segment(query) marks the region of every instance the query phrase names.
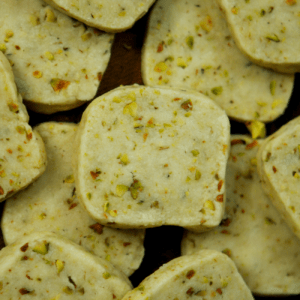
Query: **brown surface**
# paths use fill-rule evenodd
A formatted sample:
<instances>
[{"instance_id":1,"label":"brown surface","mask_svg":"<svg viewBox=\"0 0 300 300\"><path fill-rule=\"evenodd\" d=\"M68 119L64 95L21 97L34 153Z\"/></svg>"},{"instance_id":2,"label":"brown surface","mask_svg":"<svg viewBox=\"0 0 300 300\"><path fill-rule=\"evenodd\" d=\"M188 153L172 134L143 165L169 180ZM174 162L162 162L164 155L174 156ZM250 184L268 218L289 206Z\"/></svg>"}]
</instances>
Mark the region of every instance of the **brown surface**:
<instances>
[{"instance_id":1,"label":"brown surface","mask_svg":"<svg viewBox=\"0 0 300 300\"><path fill-rule=\"evenodd\" d=\"M130 30L116 35L113 46L111 59L108 67L103 77L100 88L98 91L97 96L101 95L110 90L121 85L128 85L136 83L142 84L140 68L141 64L141 49L145 32L147 19L147 14ZM165 226L158 228L148 229L146 233L145 246L146 251L144 260L140 269L133 274L130 279L135 286L143 279L154 271L164 263L180 255L180 243L183 231L181 228ZM300 115L300 102L298 96L300 87L299 85L300 81L299 74L297 74L294 91L288 107L284 115L273 122L267 125L267 131L269 135L274 132L290 120ZM58 113L48 116L30 112L30 124L33 126L42 122L53 121L79 122L83 111L87 105L81 107L68 112ZM247 133L246 127L241 123L231 122L232 133ZM4 246L2 235L0 233L0 249ZM298 295L287 299L299 299ZM3 204L0 204L0 211L1 213ZM266 299L276 299L274 298L263 298ZM257 300L262 298L256 297Z\"/></svg>"}]
</instances>

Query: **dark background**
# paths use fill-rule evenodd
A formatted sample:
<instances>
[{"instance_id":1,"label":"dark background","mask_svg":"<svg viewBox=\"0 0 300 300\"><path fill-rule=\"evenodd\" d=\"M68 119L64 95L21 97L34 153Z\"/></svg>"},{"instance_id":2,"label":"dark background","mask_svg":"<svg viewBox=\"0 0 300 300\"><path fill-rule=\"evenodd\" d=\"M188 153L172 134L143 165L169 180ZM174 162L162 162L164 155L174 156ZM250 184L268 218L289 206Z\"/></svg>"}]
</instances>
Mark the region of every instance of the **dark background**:
<instances>
[{"instance_id":1,"label":"dark background","mask_svg":"<svg viewBox=\"0 0 300 300\"><path fill-rule=\"evenodd\" d=\"M97 93L97 97L121 85L130 85L136 83L143 84L141 76L141 50L146 29L148 14L137 22L133 28L122 33L116 34L112 50L111 60L101 82L101 85ZM163 264L176 257L180 256L180 244L183 232L183 228L168 226L164 226L146 230L145 247L145 256L141 266L130 278L134 286L137 286L144 278L152 273ZM267 124L267 134L270 135L290 120L300 115L299 91L300 89L300 76L296 73L295 87L288 107L283 115L275 121ZM33 126L43 122L51 121L70 122L79 123L82 113L88 104L75 109L65 112L56 113L52 115L45 115L39 114L29 111L30 119L30 125ZM243 134L249 133L243 123L231 121L231 132ZM0 231L0 249L4 247L2 235ZM280 299L300 299L300 295L283 298ZM254 297L258 300L263 299L276 299L265 297ZM3 203L0 203L0 213L2 213Z\"/></svg>"}]
</instances>

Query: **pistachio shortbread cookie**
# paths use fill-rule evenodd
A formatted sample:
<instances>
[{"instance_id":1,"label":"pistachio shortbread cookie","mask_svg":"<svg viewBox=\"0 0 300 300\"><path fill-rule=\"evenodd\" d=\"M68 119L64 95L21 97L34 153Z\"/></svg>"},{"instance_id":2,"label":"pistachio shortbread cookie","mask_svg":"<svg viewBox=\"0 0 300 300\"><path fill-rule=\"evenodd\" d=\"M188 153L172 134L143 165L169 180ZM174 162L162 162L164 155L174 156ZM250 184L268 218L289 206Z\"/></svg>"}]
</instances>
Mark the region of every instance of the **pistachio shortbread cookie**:
<instances>
[{"instance_id":1,"label":"pistachio shortbread cookie","mask_svg":"<svg viewBox=\"0 0 300 300\"><path fill-rule=\"evenodd\" d=\"M73 243L66 239L52 233L40 232L27 236L4 248L0 252L0 294L2 299L24 299L23 298L66 300L64 299L82 299L86 300L91 299L121 299L132 287L130 282L124 274L115 268L108 262L97 257L83 250L83 248Z\"/></svg>"},{"instance_id":2,"label":"pistachio shortbread cookie","mask_svg":"<svg viewBox=\"0 0 300 300\"><path fill-rule=\"evenodd\" d=\"M178 257L160 267L160 268L141 282L139 286L125 295L123 300L134 300L147 299L152 300L175 299L204 299L208 300L213 299L217 300L220 299L225 300L238 299L243 300L254 299L249 289L238 272L235 265L226 255L214 250L202 250L195 254Z\"/></svg>"},{"instance_id":3,"label":"pistachio shortbread cookie","mask_svg":"<svg viewBox=\"0 0 300 300\"><path fill-rule=\"evenodd\" d=\"M14 196L5 205L2 218L2 230L5 243L9 244L13 242L18 238L36 231L52 231L64 236L86 248L90 252L103 258L111 262L127 275L131 275L139 266L142 260L144 253L143 243L144 237L144 230L119 230L110 228L103 226L91 219L87 213L80 205L76 196L76 192L71 164L73 149L74 136L77 129L76 124L51 122L39 125L36 129L44 140L48 159L48 165L45 173L33 184L29 188Z\"/></svg>"},{"instance_id":4,"label":"pistachio shortbread cookie","mask_svg":"<svg viewBox=\"0 0 300 300\"><path fill-rule=\"evenodd\" d=\"M263 187L275 206L285 219L295 234L300 238L300 136L299 132L300 128L300 118L299 116L282 127L276 132L265 140L260 149L257 155L258 163L258 168L259 174L262 180Z\"/></svg>"},{"instance_id":5,"label":"pistachio shortbread cookie","mask_svg":"<svg viewBox=\"0 0 300 300\"><path fill-rule=\"evenodd\" d=\"M233 135L231 139L231 152L227 168L226 178L227 198L225 214L220 226L210 232L197 235L191 232L186 232L182 242L182 254L190 254L202 249L213 249L221 251L231 257L245 281L253 293L263 295L287 295L300 293L300 273L299 269L300 259L299 255L300 243L299 239L292 233L263 190L256 168L256 154L262 142L258 140L254 140L246 136Z\"/></svg>"},{"instance_id":6,"label":"pistachio shortbread cookie","mask_svg":"<svg viewBox=\"0 0 300 300\"><path fill-rule=\"evenodd\" d=\"M41 113L53 113L57 111L67 110L81 105L95 96L104 71L107 66L110 56L110 51L114 35L101 32L95 29L89 28L54 9L40 0L3 0L1 4L0 19L0 48L9 59L13 69L17 86L28 108Z\"/></svg>"},{"instance_id":7,"label":"pistachio shortbread cookie","mask_svg":"<svg viewBox=\"0 0 300 300\"><path fill-rule=\"evenodd\" d=\"M139 228L156 227L162 225L176 225L202 231L218 225L222 218L224 207L224 178L229 148L229 122L225 113L210 99L196 92L162 88L154 88L134 85L118 88L94 100L85 111L78 130L76 147L77 152L74 157L76 186L79 198L93 219L97 220L99 223L121 228Z\"/></svg>"},{"instance_id":8,"label":"pistachio shortbread cookie","mask_svg":"<svg viewBox=\"0 0 300 300\"><path fill-rule=\"evenodd\" d=\"M237 45L242 52L253 62L264 67L270 68L276 71L286 73L294 73L300 71L300 55L298 50L300 47L300 41L298 37L299 27L300 2L296 0L277 0L267 1L253 0L249 1L241 0L217 0L226 17L227 21Z\"/></svg>"},{"instance_id":9,"label":"pistachio shortbread cookie","mask_svg":"<svg viewBox=\"0 0 300 300\"><path fill-rule=\"evenodd\" d=\"M148 10L155 0L115 0L111 1L107 0L76 0L71 2L67 0L44 0L48 3L62 12L74 18L79 20L88 25L109 32L119 32L131 28L137 20L141 18Z\"/></svg>"},{"instance_id":10,"label":"pistachio shortbread cookie","mask_svg":"<svg viewBox=\"0 0 300 300\"><path fill-rule=\"evenodd\" d=\"M241 121L247 121L255 119L264 122L269 122L275 119L283 113L287 105L293 89L294 76L279 74L255 65L246 58L235 45L225 20L215 0L210 1L158 0L151 14L147 34L142 53L142 76L145 84L150 86L161 85L194 89L208 96L224 109L229 117Z\"/></svg>"},{"instance_id":11,"label":"pistachio shortbread cookie","mask_svg":"<svg viewBox=\"0 0 300 300\"><path fill-rule=\"evenodd\" d=\"M17 92L11 68L5 56L0 51L0 142L0 202L11 196L19 190L24 188L37 178L45 171L46 157L43 141L37 132L33 131L28 124L28 115L25 107L22 102L22 98Z\"/></svg>"}]
</instances>

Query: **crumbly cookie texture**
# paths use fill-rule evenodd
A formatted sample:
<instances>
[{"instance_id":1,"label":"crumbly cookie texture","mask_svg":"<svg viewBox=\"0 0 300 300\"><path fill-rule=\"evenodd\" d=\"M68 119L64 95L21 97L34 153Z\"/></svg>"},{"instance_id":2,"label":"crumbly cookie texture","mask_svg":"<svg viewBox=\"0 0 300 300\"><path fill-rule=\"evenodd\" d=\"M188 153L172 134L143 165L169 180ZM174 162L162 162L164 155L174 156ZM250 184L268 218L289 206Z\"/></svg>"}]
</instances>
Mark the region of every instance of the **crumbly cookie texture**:
<instances>
[{"instance_id":1,"label":"crumbly cookie texture","mask_svg":"<svg viewBox=\"0 0 300 300\"><path fill-rule=\"evenodd\" d=\"M299 132L300 128L300 117L297 117L282 127L276 132L265 140L260 149L257 155L258 167L259 174L261 178L263 187L275 206L282 215L294 233L300 238L300 192L299 188L300 180L300 136Z\"/></svg>"},{"instance_id":2,"label":"crumbly cookie texture","mask_svg":"<svg viewBox=\"0 0 300 300\"><path fill-rule=\"evenodd\" d=\"M132 27L136 21L142 17L149 9L151 5L156 1L154 0L115 0L111 1L105 0L76 0L71 2L67 0L44 0L46 2L62 12L90 26L109 32L121 32Z\"/></svg>"},{"instance_id":3,"label":"crumbly cookie texture","mask_svg":"<svg viewBox=\"0 0 300 300\"><path fill-rule=\"evenodd\" d=\"M300 46L300 42L298 37L300 5L299 1L295 0L281 0L267 1L253 0L249 1L241 0L217 0L221 8L224 13L236 43L240 50L253 62L264 67L269 68L282 73L294 73L300 71L300 55L298 50Z\"/></svg>"},{"instance_id":4,"label":"crumbly cookie texture","mask_svg":"<svg viewBox=\"0 0 300 300\"><path fill-rule=\"evenodd\" d=\"M176 225L202 231L218 225L222 218L225 202L225 171L229 149L229 121L225 113L210 99L196 92L162 88L154 88L135 85L118 88L94 100L85 111L78 130L75 147L77 151L74 156L74 167L76 187L79 199L92 217L100 223L121 228L139 228L156 227L162 225Z\"/></svg>"},{"instance_id":5,"label":"crumbly cookie texture","mask_svg":"<svg viewBox=\"0 0 300 300\"><path fill-rule=\"evenodd\" d=\"M21 299L22 297L30 299L58 299L62 300L67 299L94 299L98 298L109 299L121 299L132 287L130 282L124 274L115 268L108 262L97 257L85 251L79 246L53 233L39 232L27 236L4 248L0 252L0 294L3 299Z\"/></svg>"},{"instance_id":6,"label":"crumbly cookie texture","mask_svg":"<svg viewBox=\"0 0 300 300\"><path fill-rule=\"evenodd\" d=\"M120 230L109 228L100 224L93 220L81 206L76 196L76 191L73 173L71 165L72 159L74 137L77 129L77 125L69 123L62 123L50 122L41 124L35 128L42 138L45 144L48 160L47 168L44 174L33 184L25 190L12 197L5 204L1 221L4 240L6 244L10 244L18 238L33 232L40 231L51 231L59 234L86 248L90 252L112 263L129 276L139 267L144 255L144 251L143 242L145 234L144 230Z\"/></svg>"},{"instance_id":7,"label":"crumbly cookie texture","mask_svg":"<svg viewBox=\"0 0 300 300\"><path fill-rule=\"evenodd\" d=\"M249 289L242 278L233 262L226 255L214 250L202 250L195 254L182 256L175 259L163 265L156 271L141 282L139 286L126 294L123 299L125 300L154 299L160 300L167 299L223 299L236 299L247 300L254 299Z\"/></svg>"},{"instance_id":8,"label":"crumbly cookie texture","mask_svg":"<svg viewBox=\"0 0 300 300\"><path fill-rule=\"evenodd\" d=\"M110 51L113 40L113 34L104 33L92 28L88 28L78 21L74 20L51 7L41 0L27 0L23 1L13 0L5 0L1 2L0 20L0 49L9 59L12 66L17 86L28 108L34 111L48 114L73 108L81 105L95 96L110 57Z\"/></svg>"},{"instance_id":9,"label":"crumbly cookie texture","mask_svg":"<svg viewBox=\"0 0 300 300\"><path fill-rule=\"evenodd\" d=\"M215 249L228 255L235 263L246 283L254 294L268 296L296 294L300 294L300 272L298 267L300 263L299 251L300 241L291 231L262 188L260 179L257 172L257 165L256 154L263 141L259 140L254 140L249 137L241 135L232 135L231 140L231 151L227 167L226 180L227 198L225 214L220 226L210 232L199 234L195 234L191 232L185 232L182 242L182 254L190 254L202 249Z\"/></svg>"},{"instance_id":10,"label":"crumbly cookie texture","mask_svg":"<svg viewBox=\"0 0 300 300\"><path fill-rule=\"evenodd\" d=\"M11 68L8 61L1 51L0 52L0 141L0 202L11 196L19 190L24 188L41 175L45 171L46 161L46 156L43 142L38 133L32 130L28 123L28 115L25 106L23 105L21 96L18 94Z\"/></svg>"},{"instance_id":11,"label":"crumbly cookie texture","mask_svg":"<svg viewBox=\"0 0 300 300\"><path fill-rule=\"evenodd\" d=\"M178 87L196 90L208 96L224 109L229 117L241 121L257 120L263 122L270 122L283 114L290 98L293 89L294 75L280 74L255 65L244 56L236 46L224 17L215 0L210 1L158 0L151 13L148 29L142 53L142 76L145 84L151 86L160 85Z\"/></svg>"}]
</instances>

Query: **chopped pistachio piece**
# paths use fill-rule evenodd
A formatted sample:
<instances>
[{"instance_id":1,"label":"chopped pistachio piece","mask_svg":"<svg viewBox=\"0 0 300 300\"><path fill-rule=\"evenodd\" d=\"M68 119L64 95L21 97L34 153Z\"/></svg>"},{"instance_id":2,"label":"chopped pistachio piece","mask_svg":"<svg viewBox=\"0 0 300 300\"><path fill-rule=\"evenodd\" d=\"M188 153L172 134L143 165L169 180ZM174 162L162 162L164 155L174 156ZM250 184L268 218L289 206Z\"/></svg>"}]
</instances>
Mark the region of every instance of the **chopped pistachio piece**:
<instances>
[{"instance_id":1,"label":"chopped pistachio piece","mask_svg":"<svg viewBox=\"0 0 300 300\"><path fill-rule=\"evenodd\" d=\"M136 116L137 110L137 104L136 102L132 102L126 105L125 106L123 110L123 114L128 114L133 117Z\"/></svg>"},{"instance_id":2,"label":"chopped pistachio piece","mask_svg":"<svg viewBox=\"0 0 300 300\"><path fill-rule=\"evenodd\" d=\"M64 268L65 262L60 260L56 260L55 263L57 269L57 273L63 272L62 271Z\"/></svg>"},{"instance_id":3,"label":"chopped pistachio piece","mask_svg":"<svg viewBox=\"0 0 300 300\"><path fill-rule=\"evenodd\" d=\"M44 255L48 253L49 245L47 242L40 242L42 243L38 243L33 249L34 252Z\"/></svg>"},{"instance_id":4,"label":"chopped pistachio piece","mask_svg":"<svg viewBox=\"0 0 300 300\"><path fill-rule=\"evenodd\" d=\"M259 121L255 120L254 121L246 122L246 126L250 132L253 139L262 138L264 138L266 135L266 129L265 124Z\"/></svg>"},{"instance_id":5,"label":"chopped pistachio piece","mask_svg":"<svg viewBox=\"0 0 300 300\"><path fill-rule=\"evenodd\" d=\"M129 190L129 187L124 185L117 185L116 190L116 194L121 197L122 196Z\"/></svg>"}]
</instances>

